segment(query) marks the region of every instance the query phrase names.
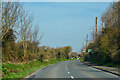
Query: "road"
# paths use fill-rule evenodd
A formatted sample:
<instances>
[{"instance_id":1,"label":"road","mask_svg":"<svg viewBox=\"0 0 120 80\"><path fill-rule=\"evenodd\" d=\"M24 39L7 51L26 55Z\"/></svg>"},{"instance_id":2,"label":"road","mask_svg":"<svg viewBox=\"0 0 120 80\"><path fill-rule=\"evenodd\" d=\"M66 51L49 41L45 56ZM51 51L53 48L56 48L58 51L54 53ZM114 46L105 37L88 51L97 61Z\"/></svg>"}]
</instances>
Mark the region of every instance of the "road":
<instances>
[{"instance_id":1,"label":"road","mask_svg":"<svg viewBox=\"0 0 120 80\"><path fill-rule=\"evenodd\" d=\"M73 79L78 78L109 78L108 80L110 80L111 77L112 78L117 78L119 77L110 73L105 72L91 67L83 64L83 63L78 60L69 60L71 61L58 62L60 63L53 64L49 66L43 68L37 71L28 77L31 78L69 78ZM85 80L87 79L83 79ZM99 79L101 80L103 79ZM112 80L114 79L111 79Z\"/></svg>"}]
</instances>

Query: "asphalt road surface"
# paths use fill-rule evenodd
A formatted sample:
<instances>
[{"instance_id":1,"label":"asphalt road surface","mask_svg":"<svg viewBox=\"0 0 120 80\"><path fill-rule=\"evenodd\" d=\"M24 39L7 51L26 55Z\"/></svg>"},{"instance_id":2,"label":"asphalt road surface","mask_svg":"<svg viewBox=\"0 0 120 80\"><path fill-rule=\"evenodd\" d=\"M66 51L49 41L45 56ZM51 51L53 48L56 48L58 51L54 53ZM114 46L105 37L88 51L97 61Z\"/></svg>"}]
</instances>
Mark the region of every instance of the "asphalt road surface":
<instances>
[{"instance_id":1,"label":"asphalt road surface","mask_svg":"<svg viewBox=\"0 0 120 80\"><path fill-rule=\"evenodd\" d=\"M119 77L113 74L102 71L91 67L83 64L83 63L79 61L81 60L69 60L71 61L58 62L60 63L53 64L49 66L43 68L37 71L28 77L29 78L69 78L73 79L77 78L117 78ZM111 79L107 79L109 80Z\"/></svg>"}]
</instances>

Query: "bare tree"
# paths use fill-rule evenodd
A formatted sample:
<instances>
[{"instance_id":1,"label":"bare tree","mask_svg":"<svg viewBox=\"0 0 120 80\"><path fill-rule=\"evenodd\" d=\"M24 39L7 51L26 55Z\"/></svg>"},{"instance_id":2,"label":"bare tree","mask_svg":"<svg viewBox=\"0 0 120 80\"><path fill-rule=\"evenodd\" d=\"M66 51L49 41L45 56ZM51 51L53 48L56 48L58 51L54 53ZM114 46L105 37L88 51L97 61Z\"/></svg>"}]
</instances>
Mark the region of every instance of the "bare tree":
<instances>
[{"instance_id":1,"label":"bare tree","mask_svg":"<svg viewBox=\"0 0 120 80\"><path fill-rule=\"evenodd\" d=\"M104 25L104 27L113 27L114 26L115 27L116 26L116 22L118 22L118 6L117 8L118 4L119 3L115 3L111 4L109 8L107 10L102 16L101 19Z\"/></svg>"},{"instance_id":2,"label":"bare tree","mask_svg":"<svg viewBox=\"0 0 120 80\"><path fill-rule=\"evenodd\" d=\"M20 16L22 9L22 5L16 2L2 2L2 29L0 29L2 32L1 40L2 38L3 40L3 36L4 37L6 33L8 33L9 30L19 26Z\"/></svg>"},{"instance_id":3,"label":"bare tree","mask_svg":"<svg viewBox=\"0 0 120 80\"><path fill-rule=\"evenodd\" d=\"M2 28L0 29L2 33L1 38L2 41L6 44L8 42L7 38L8 36L11 37L8 35L11 30L12 32L11 36L12 35L16 35L13 38L14 41L13 41L15 44L14 45L16 44L14 38L16 37L18 40L16 41L20 41L22 45L21 49L22 47L22 49L20 53L25 55L21 58L23 59L27 59L28 53L27 55L27 51L30 52L32 51L30 50L28 50L28 44L31 45L32 43L35 44L29 47L29 49L34 48L33 51L34 52L35 52L35 48L36 48L40 47L38 46L40 41L42 37L39 33L39 29L37 24L37 26L33 26L32 23L33 17L29 16L25 10L23 8L21 3L17 2L3 2L2 5ZM38 50L37 48L36 53ZM3 47L6 48L6 47L7 46ZM33 27L33 31L32 29Z\"/></svg>"},{"instance_id":4,"label":"bare tree","mask_svg":"<svg viewBox=\"0 0 120 80\"><path fill-rule=\"evenodd\" d=\"M26 56L27 51L26 53L27 47L27 40L29 40L31 35L32 19L32 18L27 15L27 12L26 14L24 10L22 16L21 14L20 23L21 23L20 28L19 34L22 42L23 44L22 43L23 47L24 59Z\"/></svg>"}]
</instances>

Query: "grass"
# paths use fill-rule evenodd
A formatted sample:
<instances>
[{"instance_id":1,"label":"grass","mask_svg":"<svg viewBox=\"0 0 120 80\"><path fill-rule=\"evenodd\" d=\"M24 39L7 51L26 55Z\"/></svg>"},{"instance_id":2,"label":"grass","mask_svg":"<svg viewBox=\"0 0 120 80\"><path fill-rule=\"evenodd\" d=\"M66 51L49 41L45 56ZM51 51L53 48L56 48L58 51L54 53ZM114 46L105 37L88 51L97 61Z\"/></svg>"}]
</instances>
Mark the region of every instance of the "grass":
<instances>
[{"instance_id":1,"label":"grass","mask_svg":"<svg viewBox=\"0 0 120 80\"><path fill-rule=\"evenodd\" d=\"M116 68L120 67L120 64L115 63L111 62L106 62L106 63L102 61L89 60L87 61L101 66L114 67L118 67Z\"/></svg>"},{"instance_id":2,"label":"grass","mask_svg":"<svg viewBox=\"0 0 120 80\"><path fill-rule=\"evenodd\" d=\"M84 58L80 58L80 61L84 61Z\"/></svg>"},{"instance_id":3,"label":"grass","mask_svg":"<svg viewBox=\"0 0 120 80\"><path fill-rule=\"evenodd\" d=\"M114 67L118 67L119 69L120 65L120 64L117 64L112 62L110 63L103 64L103 66Z\"/></svg>"},{"instance_id":4,"label":"grass","mask_svg":"<svg viewBox=\"0 0 120 80\"><path fill-rule=\"evenodd\" d=\"M70 60L71 59L59 59L61 60L55 59L50 59L52 60L42 62L42 63L39 61L33 61L26 64L18 65L20 64L14 64L6 63L2 65L2 71L3 73L2 72L3 78L23 78L32 73L38 70L39 70L39 69L44 67L58 62Z\"/></svg>"}]
</instances>

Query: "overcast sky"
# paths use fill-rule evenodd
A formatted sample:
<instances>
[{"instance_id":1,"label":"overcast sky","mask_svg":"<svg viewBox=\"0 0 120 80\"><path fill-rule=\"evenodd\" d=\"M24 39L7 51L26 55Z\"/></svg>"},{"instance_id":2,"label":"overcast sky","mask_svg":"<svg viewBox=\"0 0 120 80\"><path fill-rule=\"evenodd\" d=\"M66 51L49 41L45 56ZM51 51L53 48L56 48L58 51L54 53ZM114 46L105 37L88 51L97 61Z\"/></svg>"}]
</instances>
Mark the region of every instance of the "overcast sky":
<instances>
[{"instance_id":1,"label":"overcast sky","mask_svg":"<svg viewBox=\"0 0 120 80\"><path fill-rule=\"evenodd\" d=\"M44 34L42 39L41 42L40 46L44 45L47 46L54 47L71 46L73 49L73 51L79 52L82 46L83 41L85 43L86 38L86 34L89 34L89 41L90 39L90 30L94 28L95 28L95 18L97 15L98 19L98 24L100 24L100 17L103 13L108 8L110 3L106 2L26 2L28 3L24 3L24 9L28 11L30 15L32 15L34 19L33 24L38 24L39 26L40 32Z\"/></svg>"}]
</instances>

